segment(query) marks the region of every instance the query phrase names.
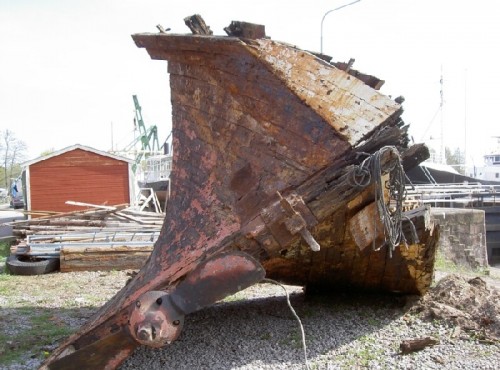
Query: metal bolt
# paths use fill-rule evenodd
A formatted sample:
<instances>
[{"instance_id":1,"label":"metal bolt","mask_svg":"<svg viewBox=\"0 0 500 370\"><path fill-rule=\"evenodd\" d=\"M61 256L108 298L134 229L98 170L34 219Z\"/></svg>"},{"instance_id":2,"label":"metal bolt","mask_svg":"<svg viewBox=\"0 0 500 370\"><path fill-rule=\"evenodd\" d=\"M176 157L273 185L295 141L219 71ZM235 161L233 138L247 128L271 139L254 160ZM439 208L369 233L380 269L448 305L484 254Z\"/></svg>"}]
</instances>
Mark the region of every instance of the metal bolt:
<instances>
[{"instance_id":1,"label":"metal bolt","mask_svg":"<svg viewBox=\"0 0 500 370\"><path fill-rule=\"evenodd\" d=\"M155 326L154 324L145 323L143 324L142 324L138 327L136 335L139 339L143 341L148 342L154 341L161 329Z\"/></svg>"},{"instance_id":2,"label":"metal bolt","mask_svg":"<svg viewBox=\"0 0 500 370\"><path fill-rule=\"evenodd\" d=\"M150 341L152 337L152 332L151 327L147 328L148 327L143 327L138 330L137 335L138 338L143 341Z\"/></svg>"},{"instance_id":3,"label":"metal bolt","mask_svg":"<svg viewBox=\"0 0 500 370\"><path fill-rule=\"evenodd\" d=\"M162 303L162 299L160 296L158 299L157 297L156 303L159 305L163 304Z\"/></svg>"},{"instance_id":4,"label":"metal bolt","mask_svg":"<svg viewBox=\"0 0 500 370\"><path fill-rule=\"evenodd\" d=\"M181 323L180 322L179 320L175 320L175 322L174 320L172 324L175 326L177 326Z\"/></svg>"}]
</instances>

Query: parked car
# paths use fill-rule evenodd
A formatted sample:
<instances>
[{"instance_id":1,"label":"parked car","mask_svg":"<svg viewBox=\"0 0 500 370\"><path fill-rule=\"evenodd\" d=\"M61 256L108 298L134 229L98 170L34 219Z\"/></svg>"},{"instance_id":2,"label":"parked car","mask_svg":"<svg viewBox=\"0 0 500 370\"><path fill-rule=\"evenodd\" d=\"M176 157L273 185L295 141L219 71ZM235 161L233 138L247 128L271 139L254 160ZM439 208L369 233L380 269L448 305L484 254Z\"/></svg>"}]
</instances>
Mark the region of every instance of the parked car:
<instances>
[{"instance_id":1,"label":"parked car","mask_svg":"<svg viewBox=\"0 0 500 370\"><path fill-rule=\"evenodd\" d=\"M16 194L15 196L11 196L10 206L15 209L24 208L24 199L22 194Z\"/></svg>"}]
</instances>

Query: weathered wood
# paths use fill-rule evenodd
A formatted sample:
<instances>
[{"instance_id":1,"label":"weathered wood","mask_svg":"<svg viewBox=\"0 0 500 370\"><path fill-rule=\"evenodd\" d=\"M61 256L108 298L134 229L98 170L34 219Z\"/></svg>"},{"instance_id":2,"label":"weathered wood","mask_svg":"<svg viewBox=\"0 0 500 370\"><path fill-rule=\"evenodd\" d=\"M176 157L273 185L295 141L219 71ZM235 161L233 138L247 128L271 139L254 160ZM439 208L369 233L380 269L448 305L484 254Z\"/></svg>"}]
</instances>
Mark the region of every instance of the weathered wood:
<instances>
[{"instance_id":1,"label":"weathered wood","mask_svg":"<svg viewBox=\"0 0 500 370\"><path fill-rule=\"evenodd\" d=\"M347 73L332 66L328 67L320 60L310 53L265 39L254 40L254 44L250 46L237 39L216 37L197 41L195 50L193 40L181 35L142 35L132 36L139 47L146 47L155 59L170 59L170 51L181 49L183 53L191 49L197 56L196 66L211 66L214 62L218 64L217 56L221 48L227 52L219 56L228 63L208 72L206 79L212 74L232 68L235 74L246 74L244 79L233 79L226 86L247 81L247 74L258 74L264 70L273 74L281 84L280 93L272 95L268 102L272 102L287 92L283 85L310 107L337 131L335 132L354 145L391 115L399 116L402 112L400 105L371 88L362 81L355 78L346 79ZM255 88L240 91L252 91L252 96L263 91L261 83ZM359 110L359 104L363 106L364 118L349 113ZM282 107L290 109L291 103L285 103ZM319 73L322 77L320 83L315 77ZM229 58L225 57L229 51L233 52ZM207 52L212 58L205 58ZM298 109L294 113L298 113L304 110ZM172 73L171 63L168 70ZM265 68L256 69L257 65ZM256 109L252 114L259 114ZM222 86L220 82L215 86ZM264 79L266 74L262 72Z\"/></svg>"},{"instance_id":2,"label":"weathered wood","mask_svg":"<svg viewBox=\"0 0 500 370\"><path fill-rule=\"evenodd\" d=\"M380 219L375 202L370 204L354 215L348 222L349 230L355 243L361 251L365 248L372 245L379 246L383 243L383 239L384 227L380 220Z\"/></svg>"},{"instance_id":3,"label":"weathered wood","mask_svg":"<svg viewBox=\"0 0 500 370\"><path fill-rule=\"evenodd\" d=\"M172 291L205 261L231 251L244 252L258 260L266 271L266 276L288 283L305 285L308 291L319 289L331 292L337 289L354 289L423 294L430 286L437 235L421 218L426 216L414 215L419 240L400 245L391 254L386 246L377 251L367 247L360 251L347 226L350 219L374 201L376 183L354 177L366 155L373 155L386 145L404 148L408 142L406 127L401 120L401 105L372 88L362 81L305 51L267 39L248 40L232 37L208 37L157 34L132 36L139 47L145 47L153 58L169 60L174 148L171 197L162 233L147 263L130 282L97 313L81 331L64 343L48 360L48 365L63 356L66 348L83 349L121 329L127 331L131 309L144 293L159 290ZM383 174L401 160L395 149L380 155L380 169ZM321 247L316 253L300 233L306 229ZM118 361L111 360L105 365L116 366ZM372 176L379 176L378 171L370 169Z\"/></svg>"},{"instance_id":4,"label":"weathered wood","mask_svg":"<svg viewBox=\"0 0 500 370\"><path fill-rule=\"evenodd\" d=\"M352 76L353 76L367 84L369 86L376 90L378 90L384 85L385 81L381 80L374 76L365 74L358 71L359 70L351 69L355 59L352 59L347 63L343 62L339 62L333 63L336 67L347 72Z\"/></svg>"},{"instance_id":5,"label":"weathered wood","mask_svg":"<svg viewBox=\"0 0 500 370\"><path fill-rule=\"evenodd\" d=\"M67 247L62 247L60 255L60 272L85 271L126 270L127 269L140 269L149 257L153 248L152 246L97 246L90 247L77 247L73 246Z\"/></svg>"},{"instance_id":6,"label":"weathered wood","mask_svg":"<svg viewBox=\"0 0 500 370\"><path fill-rule=\"evenodd\" d=\"M133 246L136 242L144 239L144 232L153 232L147 236L149 242L155 241L163 223L163 215L147 213L124 208L120 205L112 209L96 210L72 212L70 214L54 215L44 219L33 219L14 225L13 234L18 240L18 247L12 253L37 256L44 254L58 255L61 243L78 243L123 242L125 246ZM89 253L88 263L80 265L77 270L82 270L86 268L93 269L91 260L93 255L95 267L100 269L105 267L100 259L102 256ZM132 268L142 263L129 262L132 256L128 253L123 263L117 263L113 268L117 269L126 268ZM25 245L27 237L31 237L29 246ZM100 237L105 233L106 237ZM118 252L124 254L123 250Z\"/></svg>"},{"instance_id":7,"label":"weathered wood","mask_svg":"<svg viewBox=\"0 0 500 370\"><path fill-rule=\"evenodd\" d=\"M80 215L90 217L97 215L102 215L107 214L111 211L108 210L96 209L88 209L84 210L80 210L67 212L56 212L58 213L48 212L52 214L45 216L39 217L35 219L29 220L22 220L13 222L12 224L15 225L27 223L31 223L44 222L44 220L69 216ZM127 204L123 204L115 205L116 210L121 210L129 206L127 202Z\"/></svg>"},{"instance_id":8,"label":"weathered wood","mask_svg":"<svg viewBox=\"0 0 500 370\"><path fill-rule=\"evenodd\" d=\"M60 231L58 232L75 231L96 230L96 226L90 225L82 225L82 226L62 224L63 225L31 225L24 229L32 232L43 231Z\"/></svg>"},{"instance_id":9,"label":"weathered wood","mask_svg":"<svg viewBox=\"0 0 500 370\"><path fill-rule=\"evenodd\" d=\"M400 349L402 354L407 354L425 349L426 347L438 344L439 342L438 340L430 337L426 337L422 338L418 338L414 339L403 340L400 345Z\"/></svg>"},{"instance_id":10,"label":"weathered wood","mask_svg":"<svg viewBox=\"0 0 500 370\"><path fill-rule=\"evenodd\" d=\"M136 217L132 215L121 212L118 212L115 214L124 218L135 222L140 224L155 225L162 225L163 223L163 219L157 219L159 218L153 219L145 219L140 217Z\"/></svg>"},{"instance_id":11,"label":"weathered wood","mask_svg":"<svg viewBox=\"0 0 500 370\"><path fill-rule=\"evenodd\" d=\"M98 205L89 203L74 201L69 200L65 202L65 204L72 205L81 206L91 208L101 209L105 210L114 211L117 209L115 207L103 205Z\"/></svg>"},{"instance_id":12,"label":"weathered wood","mask_svg":"<svg viewBox=\"0 0 500 370\"><path fill-rule=\"evenodd\" d=\"M184 22L195 35L212 35L213 33L207 25L201 16L197 14L184 18Z\"/></svg>"},{"instance_id":13,"label":"weathered wood","mask_svg":"<svg viewBox=\"0 0 500 370\"><path fill-rule=\"evenodd\" d=\"M412 146L407 149L404 154L403 161L403 167L405 171L407 171L415 167L420 163L426 160L430 157L430 153L428 148L424 143L420 143Z\"/></svg>"},{"instance_id":14,"label":"weathered wood","mask_svg":"<svg viewBox=\"0 0 500 370\"><path fill-rule=\"evenodd\" d=\"M241 38L254 39L265 38L266 36L265 29L264 25L250 23L246 22L236 21L232 21L230 25L224 28L224 30L228 36L241 37Z\"/></svg>"},{"instance_id":15,"label":"weathered wood","mask_svg":"<svg viewBox=\"0 0 500 370\"><path fill-rule=\"evenodd\" d=\"M76 227L80 226L97 228L106 226L106 221L102 220L72 219L52 219L45 222L38 223L36 222L30 222L26 228L31 229L35 229L36 227L43 228L52 228L65 227L63 226L70 227Z\"/></svg>"}]
</instances>

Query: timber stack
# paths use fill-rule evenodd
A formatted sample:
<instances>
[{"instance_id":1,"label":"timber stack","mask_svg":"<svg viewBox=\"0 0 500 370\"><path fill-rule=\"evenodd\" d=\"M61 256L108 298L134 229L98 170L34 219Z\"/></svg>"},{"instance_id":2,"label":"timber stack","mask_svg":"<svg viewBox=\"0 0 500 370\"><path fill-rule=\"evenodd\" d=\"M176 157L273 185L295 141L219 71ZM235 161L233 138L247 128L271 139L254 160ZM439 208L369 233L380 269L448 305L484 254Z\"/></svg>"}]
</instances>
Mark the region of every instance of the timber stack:
<instances>
[{"instance_id":1,"label":"timber stack","mask_svg":"<svg viewBox=\"0 0 500 370\"><path fill-rule=\"evenodd\" d=\"M174 148L171 198L161 234L148 261L131 282L114 297L77 333L60 346L45 363L52 370L78 366L115 368L139 345L158 347L171 343L180 334L184 316L267 277L286 283L306 286L306 292L332 292L339 289L424 294L431 284L438 231L429 221L428 210L419 208L406 215L401 206L404 195L404 167L415 165L428 157L427 147L419 146L408 150L407 126L401 120L403 98L390 99L379 91L384 81L353 69L353 59L347 63L329 63L330 58L267 38L264 26L234 21L225 30L228 36L215 36L200 16L185 19L193 34L137 34L132 36L137 46L146 49L151 58L168 61L171 94Z\"/></svg>"},{"instance_id":2,"label":"timber stack","mask_svg":"<svg viewBox=\"0 0 500 370\"><path fill-rule=\"evenodd\" d=\"M12 222L12 228L16 241L11 247L11 254L17 256L22 260L26 258L59 259L60 272L137 269L141 268L153 250L153 246L159 235L163 220L163 213L141 212L125 205L101 206L96 205L81 211L43 215L27 220Z\"/></svg>"}]
</instances>

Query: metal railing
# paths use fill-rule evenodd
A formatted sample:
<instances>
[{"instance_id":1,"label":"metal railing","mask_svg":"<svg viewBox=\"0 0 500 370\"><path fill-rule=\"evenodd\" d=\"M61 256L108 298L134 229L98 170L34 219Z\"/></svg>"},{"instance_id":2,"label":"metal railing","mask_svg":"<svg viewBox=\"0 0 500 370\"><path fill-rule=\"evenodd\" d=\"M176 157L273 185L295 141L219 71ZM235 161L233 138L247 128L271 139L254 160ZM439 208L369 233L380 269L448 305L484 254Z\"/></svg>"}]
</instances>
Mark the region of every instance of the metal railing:
<instances>
[{"instance_id":1,"label":"metal railing","mask_svg":"<svg viewBox=\"0 0 500 370\"><path fill-rule=\"evenodd\" d=\"M437 184L415 185L406 185L405 205L421 205L430 204L435 206L450 207L470 207L496 205L500 204L500 185L485 185L478 183L469 183L467 184L462 183L458 184Z\"/></svg>"}]
</instances>

